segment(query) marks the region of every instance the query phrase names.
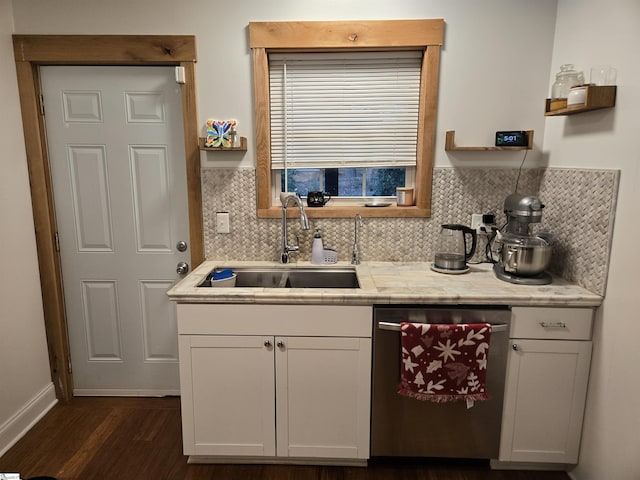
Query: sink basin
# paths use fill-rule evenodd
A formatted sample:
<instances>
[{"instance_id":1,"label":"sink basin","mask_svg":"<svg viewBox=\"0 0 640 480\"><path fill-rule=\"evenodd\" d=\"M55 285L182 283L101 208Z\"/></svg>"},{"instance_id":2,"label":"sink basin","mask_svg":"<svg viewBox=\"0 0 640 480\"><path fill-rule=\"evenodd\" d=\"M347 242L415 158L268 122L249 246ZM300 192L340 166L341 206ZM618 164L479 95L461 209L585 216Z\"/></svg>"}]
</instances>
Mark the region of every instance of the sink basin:
<instances>
[{"instance_id":1,"label":"sink basin","mask_svg":"<svg viewBox=\"0 0 640 480\"><path fill-rule=\"evenodd\" d=\"M235 268L231 267L224 268L231 268L236 275L236 287L290 288L360 288L355 269L345 268L296 268L242 267ZM210 273L199 287L211 287Z\"/></svg>"}]
</instances>

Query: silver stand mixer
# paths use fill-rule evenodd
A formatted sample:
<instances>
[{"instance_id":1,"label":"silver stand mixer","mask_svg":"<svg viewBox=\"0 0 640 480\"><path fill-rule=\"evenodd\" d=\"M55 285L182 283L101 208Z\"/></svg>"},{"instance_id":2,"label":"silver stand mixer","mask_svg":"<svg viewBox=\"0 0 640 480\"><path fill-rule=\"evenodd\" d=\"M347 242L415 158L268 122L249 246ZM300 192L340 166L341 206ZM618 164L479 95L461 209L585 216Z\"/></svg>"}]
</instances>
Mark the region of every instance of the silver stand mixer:
<instances>
[{"instance_id":1,"label":"silver stand mixer","mask_svg":"<svg viewBox=\"0 0 640 480\"><path fill-rule=\"evenodd\" d=\"M529 230L531 223L540 223L544 206L536 196L515 193L506 198L504 204L504 212L507 218L507 223L501 232L497 233L495 241L499 243L498 262L494 264L494 273L498 279L516 284L529 285L543 285L551 283L552 279L551 275L545 271L551 260L551 237L547 234L530 234Z\"/></svg>"}]
</instances>

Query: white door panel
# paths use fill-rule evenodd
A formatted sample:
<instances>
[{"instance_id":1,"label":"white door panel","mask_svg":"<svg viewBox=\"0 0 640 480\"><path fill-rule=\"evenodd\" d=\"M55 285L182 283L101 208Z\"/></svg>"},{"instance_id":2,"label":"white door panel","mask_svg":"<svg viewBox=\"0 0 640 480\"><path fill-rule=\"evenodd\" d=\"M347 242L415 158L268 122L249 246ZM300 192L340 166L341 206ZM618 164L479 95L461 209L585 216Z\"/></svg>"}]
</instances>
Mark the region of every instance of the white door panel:
<instances>
[{"instance_id":1,"label":"white door panel","mask_svg":"<svg viewBox=\"0 0 640 480\"><path fill-rule=\"evenodd\" d=\"M115 281L82 281L82 295L81 299L88 354L88 361L122 361L122 351Z\"/></svg>"},{"instance_id":2,"label":"white door panel","mask_svg":"<svg viewBox=\"0 0 640 480\"><path fill-rule=\"evenodd\" d=\"M176 245L180 240L189 243L181 94L179 85L175 84L173 67L41 67L41 73L47 135L59 239L75 394L96 395L178 394L177 335L175 308L164 293L177 280L176 265L181 261L188 262L190 252L177 252Z\"/></svg>"}]
</instances>

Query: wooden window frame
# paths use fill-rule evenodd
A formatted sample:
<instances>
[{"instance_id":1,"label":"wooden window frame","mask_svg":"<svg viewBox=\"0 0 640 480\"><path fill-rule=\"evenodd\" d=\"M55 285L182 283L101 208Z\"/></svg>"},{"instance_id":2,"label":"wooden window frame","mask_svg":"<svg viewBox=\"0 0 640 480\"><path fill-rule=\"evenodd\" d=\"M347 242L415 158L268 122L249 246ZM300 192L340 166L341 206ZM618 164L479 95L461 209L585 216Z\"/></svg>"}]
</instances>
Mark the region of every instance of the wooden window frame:
<instances>
[{"instance_id":1,"label":"wooden window frame","mask_svg":"<svg viewBox=\"0 0 640 480\"><path fill-rule=\"evenodd\" d=\"M182 87L183 129L184 134L191 261L194 267L204 260L202 204L195 79L196 47L195 36L189 35L26 35L14 34L13 39L14 52L30 183L40 278L43 300L44 318L52 380L59 400L67 403L73 396L73 384L59 254L56 247L56 225L44 120L41 110L39 66L44 65L171 65L184 67L186 82Z\"/></svg>"},{"instance_id":2,"label":"wooden window frame","mask_svg":"<svg viewBox=\"0 0 640 480\"><path fill-rule=\"evenodd\" d=\"M321 209L307 209L310 218L347 218L359 213L367 217L429 217L431 213L432 178L435 149L435 134L440 54L444 32L444 19L423 19L419 20L309 22L250 22L249 27L250 47L252 51L256 124L256 156L257 214L259 218L280 218L282 207L272 204L272 180L270 150L269 78L268 56L269 52L296 51L304 52L313 51L367 50L395 49L400 50L423 50L423 55L419 108L417 151L415 178L415 206L407 207L366 208L362 206L326 206Z\"/></svg>"}]
</instances>

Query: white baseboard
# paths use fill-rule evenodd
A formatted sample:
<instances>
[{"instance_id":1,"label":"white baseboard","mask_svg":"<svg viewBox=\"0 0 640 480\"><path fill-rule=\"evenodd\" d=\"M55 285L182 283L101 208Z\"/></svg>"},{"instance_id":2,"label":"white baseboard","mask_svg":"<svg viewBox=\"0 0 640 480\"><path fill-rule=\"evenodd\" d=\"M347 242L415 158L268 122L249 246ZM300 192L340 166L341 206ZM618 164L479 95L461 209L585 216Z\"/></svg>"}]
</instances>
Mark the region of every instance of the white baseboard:
<instances>
[{"instance_id":1,"label":"white baseboard","mask_svg":"<svg viewBox=\"0 0 640 480\"><path fill-rule=\"evenodd\" d=\"M73 394L75 396L96 396L107 397L111 396L122 397L152 397L175 396L180 396L180 389L74 389Z\"/></svg>"},{"instance_id":2,"label":"white baseboard","mask_svg":"<svg viewBox=\"0 0 640 480\"><path fill-rule=\"evenodd\" d=\"M0 456L2 456L40 420L57 402L53 383L50 383L37 394L11 417L4 424L0 425Z\"/></svg>"}]
</instances>

